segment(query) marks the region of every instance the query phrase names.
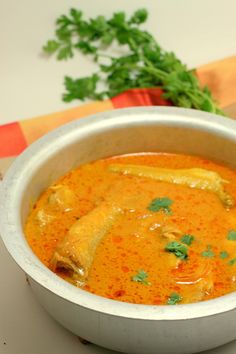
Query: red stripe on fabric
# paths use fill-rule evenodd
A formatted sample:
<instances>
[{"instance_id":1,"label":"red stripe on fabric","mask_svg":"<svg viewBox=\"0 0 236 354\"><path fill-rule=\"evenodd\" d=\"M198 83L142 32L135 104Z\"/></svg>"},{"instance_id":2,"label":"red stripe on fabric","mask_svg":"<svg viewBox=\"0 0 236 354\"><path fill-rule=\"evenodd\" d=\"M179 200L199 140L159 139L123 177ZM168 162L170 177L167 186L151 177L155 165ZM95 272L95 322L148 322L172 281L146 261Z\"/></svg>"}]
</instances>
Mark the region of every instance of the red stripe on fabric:
<instances>
[{"instance_id":1,"label":"red stripe on fabric","mask_svg":"<svg viewBox=\"0 0 236 354\"><path fill-rule=\"evenodd\" d=\"M124 92L112 98L111 98L114 108L134 107L135 106L168 106L173 105L169 101L163 98L163 90L159 88L145 88L141 89L131 89Z\"/></svg>"},{"instance_id":2,"label":"red stripe on fabric","mask_svg":"<svg viewBox=\"0 0 236 354\"><path fill-rule=\"evenodd\" d=\"M13 123L12 123L0 126L0 158L7 157L15 156L22 152L27 146L27 144L19 123L15 122Z\"/></svg>"}]
</instances>

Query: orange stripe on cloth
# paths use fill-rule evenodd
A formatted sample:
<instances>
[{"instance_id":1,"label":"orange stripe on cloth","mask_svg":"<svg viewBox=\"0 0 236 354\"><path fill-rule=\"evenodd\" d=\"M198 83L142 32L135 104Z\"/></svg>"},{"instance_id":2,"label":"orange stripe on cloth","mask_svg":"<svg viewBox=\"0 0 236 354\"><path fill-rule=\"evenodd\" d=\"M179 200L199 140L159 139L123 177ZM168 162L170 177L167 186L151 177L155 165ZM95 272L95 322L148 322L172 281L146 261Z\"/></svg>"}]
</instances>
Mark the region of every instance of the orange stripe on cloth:
<instances>
[{"instance_id":1,"label":"orange stripe on cloth","mask_svg":"<svg viewBox=\"0 0 236 354\"><path fill-rule=\"evenodd\" d=\"M167 101L167 100L163 98L163 92L164 91L159 88L143 88L139 89L131 89L124 92L112 98L111 100L113 104L114 108L132 107L135 106L162 106L171 105L171 103Z\"/></svg>"},{"instance_id":2,"label":"orange stripe on cloth","mask_svg":"<svg viewBox=\"0 0 236 354\"><path fill-rule=\"evenodd\" d=\"M27 147L27 143L23 134L20 126L18 122L14 122L14 123L7 124L0 126L0 158L5 157L11 156L15 156L19 154Z\"/></svg>"},{"instance_id":3,"label":"orange stripe on cloth","mask_svg":"<svg viewBox=\"0 0 236 354\"><path fill-rule=\"evenodd\" d=\"M162 97L163 91L159 88L145 88L143 89L131 89L109 100L99 102L95 102L76 107L62 112L59 112L21 121L18 123L13 123L9 125L3 126L2 130L5 140L2 139L2 147L0 146L1 157L9 157L17 155L21 152L30 144L48 132L64 124L69 122L95 113L102 112L116 108L119 108L135 106L166 105L170 105L170 103ZM16 126L18 137L12 142L11 136L16 135ZM19 137L21 137L22 144L19 146ZM18 151L15 145L18 141ZM5 143L10 139L9 144Z\"/></svg>"},{"instance_id":4,"label":"orange stripe on cloth","mask_svg":"<svg viewBox=\"0 0 236 354\"><path fill-rule=\"evenodd\" d=\"M213 96L218 102L221 108L223 108L235 104L236 100L236 56L234 56L221 60L199 67L196 72L202 86L207 85L211 91Z\"/></svg>"},{"instance_id":5,"label":"orange stripe on cloth","mask_svg":"<svg viewBox=\"0 0 236 354\"><path fill-rule=\"evenodd\" d=\"M118 108L137 106L164 105L172 105L162 97L163 91L159 88L145 88L143 89L135 89L129 90L109 100L91 103L61 112L51 114L15 123L8 124L4 126L0 126L0 157L8 157L15 156L21 152L25 147L46 133L63 124L88 115L113 109ZM197 69L197 75L202 85L206 85L211 89L213 97L217 99L220 105L230 117L236 117L236 56L205 65Z\"/></svg>"},{"instance_id":6,"label":"orange stripe on cloth","mask_svg":"<svg viewBox=\"0 0 236 354\"><path fill-rule=\"evenodd\" d=\"M92 114L109 110L113 109L112 101L106 99L105 101L89 103L78 107L61 112L46 115L35 118L30 119L19 122L28 145L43 135L56 128L68 122L87 116Z\"/></svg>"}]
</instances>

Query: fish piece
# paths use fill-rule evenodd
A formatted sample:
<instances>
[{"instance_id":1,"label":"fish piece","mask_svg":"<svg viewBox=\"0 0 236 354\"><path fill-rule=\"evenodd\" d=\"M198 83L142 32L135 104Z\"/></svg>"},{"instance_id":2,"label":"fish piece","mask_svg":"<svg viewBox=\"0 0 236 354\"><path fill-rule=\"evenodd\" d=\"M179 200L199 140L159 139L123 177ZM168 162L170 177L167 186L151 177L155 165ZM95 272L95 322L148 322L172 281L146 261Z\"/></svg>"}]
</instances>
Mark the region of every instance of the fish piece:
<instances>
[{"instance_id":1,"label":"fish piece","mask_svg":"<svg viewBox=\"0 0 236 354\"><path fill-rule=\"evenodd\" d=\"M43 207L41 210L40 208L35 216L35 220L36 224L38 224L40 228L43 228L49 224L55 219L55 215L54 215L47 210L46 211Z\"/></svg>"},{"instance_id":2,"label":"fish piece","mask_svg":"<svg viewBox=\"0 0 236 354\"><path fill-rule=\"evenodd\" d=\"M122 173L125 175L130 175L149 178L154 179L160 181L167 182L180 185L184 185L192 188L206 190L212 192L216 194L225 207L230 208L234 206L234 201L231 195L225 192L223 185L224 184L229 182L221 177L218 173L213 171L207 170L201 168L179 169L170 169L154 167L139 165L111 164L108 168L110 172L118 173Z\"/></svg>"},{"instance_id":3,"label":"fish piece","mask_svg":"<svg viewBox=\"0 0 236 354\"><path fill-rule=\"evenodd\" d=\"M72 209L73 204L75 197L73 191L66 186L61 184L50 187L52 191L48 198L44 198L44 202L40 209L39 209L35 215L35 223L42 229L53 221L57 218L57 214L54 212L63 211L67 212Z\"/></svg>"},{"instance_id":4,"label":"fish piece","mask_svg":"<svg viewBox=\"0 0 236 354\"><path fill-rule=\"evenodd\" d=\"M52 191L48 199L48 205L53 208L65 211L68 211L72 209L73 203L75 199L75 197L74 193L70 188L65 185L59 185L53 186L51 187Z\"/></svg>"},{"instance_id":5,"label":"fish piece","mask_svg":"<svg viewBox=\"0 0 236 354\"><path fill-rule=\"evenodd\" d=\"M120 215L122 214L122 209L114 204L109 204L104 202L87 214L73 224L64 238L55 251L51 260L51 266L53 270L62 268L72 271L72 276L82 281L86 280L91 265L93 261L96 250L103 237L107 234Z\"/></svg>"}]
</instances>

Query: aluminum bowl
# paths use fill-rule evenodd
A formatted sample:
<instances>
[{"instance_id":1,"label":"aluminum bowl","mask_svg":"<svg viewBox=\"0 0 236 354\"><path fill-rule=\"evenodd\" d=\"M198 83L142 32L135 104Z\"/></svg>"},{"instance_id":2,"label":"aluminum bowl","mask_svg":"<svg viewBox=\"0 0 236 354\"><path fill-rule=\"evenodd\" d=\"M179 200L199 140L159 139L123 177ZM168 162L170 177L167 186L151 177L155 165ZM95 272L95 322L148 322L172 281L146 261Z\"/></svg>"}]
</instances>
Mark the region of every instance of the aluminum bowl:
<instances>
[{"instance_id":1,"label":"aluminum bowl","mask_svg":"<svg viewBox=\"0 0 236 354\"><path fill-rule=\"evenodd\" d=\"M103 298L77 288L58 277L43 265L31 250L25 239L23 228L30 206L49 185L72 168L96 159L118 154L148 151L158 151L193 154L219 161L236 167L236 122L230 119L193 110L163 107L156 108L135 108L111 111L88 117L63 126L48 134L33 144L16 160L8 171L1 186L0 221L2 238L10 254L30 279L31 286L37 298L47 311L62 325L77 335L100 346L127 353L147 354L166 353L182 354L198 352L219 346L236 338L236 292L215 299L192 304L172 306L157 306L130 304Z\"/></svg>"}]
</instances>

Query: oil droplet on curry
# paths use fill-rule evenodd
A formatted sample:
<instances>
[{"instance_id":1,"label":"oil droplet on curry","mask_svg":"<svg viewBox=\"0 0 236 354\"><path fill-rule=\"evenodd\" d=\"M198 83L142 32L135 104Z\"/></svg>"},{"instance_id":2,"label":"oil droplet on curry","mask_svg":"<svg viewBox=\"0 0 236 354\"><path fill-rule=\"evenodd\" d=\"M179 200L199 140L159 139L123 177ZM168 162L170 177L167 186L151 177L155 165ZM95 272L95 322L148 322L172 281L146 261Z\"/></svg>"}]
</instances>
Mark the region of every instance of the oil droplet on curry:
<instances>
[{"instance_id":1,"label":"oil droplet on curry","mask_svg":"<svg viewBox=\"0 0 236 354\"><path fill-rule=\"evenodd\" d=\"M34 252L42 262L59 276L73 284L92 293L115 300L139 304L172 305L196 302L217 297L236 290L236 209L234 205L236 198L236 172L228 167L195 156L161 153L141 153L139 154L123 155L96 161L72 170L42 193L28 217L25 227L25 233L29 244Z\"/></svg>"}]
</instances>

